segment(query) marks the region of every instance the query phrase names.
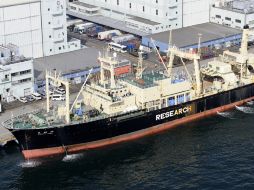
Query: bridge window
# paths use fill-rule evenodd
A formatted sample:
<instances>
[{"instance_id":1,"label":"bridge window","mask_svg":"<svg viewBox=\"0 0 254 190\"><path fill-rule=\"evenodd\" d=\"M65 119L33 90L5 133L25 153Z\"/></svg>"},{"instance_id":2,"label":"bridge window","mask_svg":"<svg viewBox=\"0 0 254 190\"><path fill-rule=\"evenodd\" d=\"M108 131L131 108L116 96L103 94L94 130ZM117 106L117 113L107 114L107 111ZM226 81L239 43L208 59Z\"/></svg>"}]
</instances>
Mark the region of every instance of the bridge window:
<instances>
[{"instance_id":1,"label":"bridge window","mask_svg":"<svg viewBox=\"0 0 254 190\"><path fill-rule=\"evenodd\" d=\"M169 97L168 100L168 106L172 106L175 105L175 97Z\"/></svg>"},{"instance_id":2,"label":"bridge window","mask_svg":"<svg viewBox=\"0 0 254 190\"><path fill-rule=\"evenodd\" d=\"M177 95L177 102L178 104L183 103L184 103L184 94L180 94L182 95Z\"/></svg>"}]
</instances>

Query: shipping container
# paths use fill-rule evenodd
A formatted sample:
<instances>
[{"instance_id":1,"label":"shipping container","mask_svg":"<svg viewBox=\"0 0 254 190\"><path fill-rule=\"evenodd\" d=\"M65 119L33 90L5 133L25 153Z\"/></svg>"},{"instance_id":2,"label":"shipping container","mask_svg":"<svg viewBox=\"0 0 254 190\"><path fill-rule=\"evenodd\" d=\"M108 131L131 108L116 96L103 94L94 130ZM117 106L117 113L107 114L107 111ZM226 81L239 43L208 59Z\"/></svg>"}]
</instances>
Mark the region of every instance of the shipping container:
<instances>
[{"instance_id":1,"label":"shipping container","mask_svg":"<svg viewBox=\"0 0 254 190\"><path fill-rule=\"evenodd\" d=\"M111 38L112 37L114 37L112 35L118 35L119 36L123 34L118 30L108 30L110 31L99 32L98 35L98 39L100 40L104 40L108 39L111 34Z\"/></svg>"},{"instance_id":2,"label":"shipping container","mask_svg":"<svg viewBox=\"0 0 254 190\"><path fill-rule=\"evenodd\" d=\"M99 32L103 32L105 29L101 26L97 25L95 26L94 26L88 29L87 31L87 35L90 37L97 37Z\"/></svg>"},{"instance_id":3,"label":"shipping container","mask_svg":"<svg viewBox=\"0 0 254 190\"><path fill-rule=\"evenodd\" d=\"M129 41L135 39L135 36L131 34L124 34L126 35L116 36L112 37L112 42L117 43L121 43Z\"/></svg>"},{"instance_id":4,"label":"shipping container","mask_svg":"<svg viewBox=\"0 0 254 190\"><path fill-rule=\"evenodd\" d=\"M87 23L86 23L75 25L74 30L74 32L81 33L86 33L87 30L92 27L96 25L96 24L89 22Z\"/></svg>"},{"instance_id":5,"label":"shipping container","mask_svg":"<svg viewBox=\"0 0 254 190\"><path fill-rule=\"evenodd\" d=\"M131 64L127 65L119 67L114 68L115 76L119 76L125 74L127 74L131 72Z\"/></svg>"}]
</instances>

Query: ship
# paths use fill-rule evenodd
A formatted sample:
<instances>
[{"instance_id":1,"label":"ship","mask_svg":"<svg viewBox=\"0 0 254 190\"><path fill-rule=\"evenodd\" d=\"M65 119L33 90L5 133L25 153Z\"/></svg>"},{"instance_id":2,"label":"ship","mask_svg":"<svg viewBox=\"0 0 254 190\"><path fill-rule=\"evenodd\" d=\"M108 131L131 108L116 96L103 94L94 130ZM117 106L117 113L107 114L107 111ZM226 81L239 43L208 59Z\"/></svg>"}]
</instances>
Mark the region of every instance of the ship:
<instances>
[{"instance_id":1,"label":"ship","mask_svg":"<svg viewBox=\"0 0 254 190\"><path fill-rule=\"evenodd\" d=\"M248 37L254 34L246 25L243 30L241 47L238 52L224 51L222 55L200 67L200 54L183 50L171 45L168 50L169 61L164 63L165 69L147 71L143 64L142 56L139 56L136 72L119 78L115 78L115 69L119 67L120 63L119 59L115 53L106 51L99 54L98 59L100 66L100 78L96 81L90 80L91 69L74 101L70 104L69 82L58 75L47 71L46 80L47 108L13 117L2 123L6 128L11 131L17 140L25 159L54 156L64 154L72 154L83 151L125 142L161 132L177 126L226 111L254 100L254 54L248 53ZM64 87L66 99L61 105L56 105L51 102L49 87L54 85ZM172 73L174 57L179 57L184 65L185 74L176 76ZM184 60L190 60L194 69L192 75L188 70Z\"/></svg>"}]
</instances>

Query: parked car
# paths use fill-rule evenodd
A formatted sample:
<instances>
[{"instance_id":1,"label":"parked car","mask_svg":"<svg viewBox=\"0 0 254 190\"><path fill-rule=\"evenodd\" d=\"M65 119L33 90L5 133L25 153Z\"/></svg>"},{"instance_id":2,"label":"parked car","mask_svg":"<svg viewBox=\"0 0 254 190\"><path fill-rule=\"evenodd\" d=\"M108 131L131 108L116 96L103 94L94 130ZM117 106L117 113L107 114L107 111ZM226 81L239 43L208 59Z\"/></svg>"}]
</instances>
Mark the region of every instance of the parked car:
<instances>
[{"instance_id":1,"label":"parked car","mask_svg":"<svg viewBox=\"0 0 254 190\"><path fill-rule=\"evenodd\" d=\"M53 94L52 96L52 100L63 101L65 100L65 96L61 94Z\"/></svg>"},{"instance_id":2,"label":"parked car","mask_svg":"<svg viewBox=\"0 0 254 190\"><path fill-rule=\"evenodd\" d=\"M29 102L31 102L35 100L33 97L34 96L28 95L30 96L26 96L26 100Z\"/></svg>"},{"instance_id":3,"label":"parked car","mask_svg":"<svg viewBox=\"0 0 254 190\"><path fill-rule=\"evenodd\" d=\"M61 87L58 88L54 91L58 94L62 94L61 95L65 94L65 89Z\"/></svg>"},{"instance_id":4,"label":"parked car","mask_svg":"<svg viewBox=\"0 0 254 190\"><path fill-rule=\"evenodd\" d=\"M20 97L18 100L23 103L27 103L28 102L26 98L24 97Z\"/></svg>"},{"instance_id":5,"label":"parked car","mask_svg":"<svg viewBox=\"0 0 254 190\"><path fill-rule=\"evenodd\" d=\"M139 50L137 49L131 49L130 51L129 49L129 54L130 54L136 57L139 57ZM143 59L145 60L148 59L148 53L146 52L142 52L141 54Z\"/></svg>"},{"instance_id":6,"label":"parked car","mask_svg":"<svg viewBox=\"0 0 254 190\"><path fill-rule=\"evenodd\" d=\"M45 89L41 92L40 93L41 95L45 97L46 97L46 90ZM53 94L53 90L54 92L53 88L50 88L49 91L49 96L52 96Z\"/></svg>"},{"instance_id":7,"label":"parked car","mask_svg":"<svg viewBox=\"0 0 254 190\"><path fill-rule=\"evenodd\" d=\"M31 96L36 100L41 100L42 98L40 94L36 92L34 92L34 94L33 92Z\"/></svg>"},{"instance_id":8,"label":"parked car","mask_svg":"<svg viewBox=\"0 0 254 190\"><path fill-rule=\"evenodd\" d=\"M44 97L45 99L46 95L45 91L42 90L38 92L43 99Z\"/></svg>"}]
</instances>

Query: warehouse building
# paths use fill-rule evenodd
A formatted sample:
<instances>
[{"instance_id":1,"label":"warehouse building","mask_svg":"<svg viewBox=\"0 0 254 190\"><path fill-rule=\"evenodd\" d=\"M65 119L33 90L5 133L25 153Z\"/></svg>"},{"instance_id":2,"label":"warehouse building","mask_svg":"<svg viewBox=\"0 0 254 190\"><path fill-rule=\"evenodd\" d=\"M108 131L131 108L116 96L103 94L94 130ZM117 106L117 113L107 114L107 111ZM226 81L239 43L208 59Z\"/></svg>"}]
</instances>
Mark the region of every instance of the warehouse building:
<instances>
[{"instance_id":1,"label":"warehouse building","mask_svg":"<svg viewBox=\"0 0 254 190\"><path fill-rule=\"evenodd\" d=\"M210 14L210 22L211 22L239 29L243 28L244 25L248 24L250 28L254 28L254 0L246 0L242 1L238 0L232 0L228 1L218 1L211 7Z\"/></svg>"},{"instance_id":2,"label":"warehouse building","mask_svg":"<svg viewBox=\"0 0 254 190\"><path fill-rule=\"evenodd\" d=\"M143 0L139 1L133 0L117 0L113 1L89 0L81 0L77 1L73 1L69 2L67 14L94 22L99 21L99 25L105 18L109 18L112 20L109 24L109 26L114 28L129 32L129 29L140 31L149 34L165 31L172 29L184 27L207 22L209 21L209 12L210 4L215 0ZM117 23L115 27L110 23ZM106 23L103 25L107 25L107 21ZM118 28L119 25L122 28Z\"/></svg>"},{"instance_id":3,"label":"warehouse building","mask_svg":"<svg viewBox=\"0 0 254 190\"><path fill-rule=\"evenodd\" d=\"M201 24L193 26L186 27L179 29L172 30L172 46L175 46L179 48L186 49L192 49L194 50L198 48L199 36L201 37L201 47L220 47L223 45L227 45L236 44L240 42L241 38L241 30L234 29L216 24L212 23L204 23L206 24ZM170 31L154 34L142 37L142 45L149 47L154 48L154 46L151 39L153 39L156 46L162 52L167 52L169 45L169 41Z\"/></svg>"},{"instance_id":4,"label":"warehouse building","mask_svg":"<svg viewBox=\"0 0 254 190\"><path fill-rule=\"evenodd\" d=\"M66 9L66 0L0 0L0 44L6 45L10 43L14 44L20 47L20 53L27 57L32 57L36 58L39 57L52 55L69 51L75 50L80 48L80 43L77 39L75 42L68 43L67 38Z\"/></svg>"},{"instance_id":5,"label":"warehouse building","mask_svg":"<svg viewBox=\"0 0 254 190\"><path fill-rule=\"evenodd\" d=\"M29 95L33 92L34 82L34 76L33 61L31 58L27 58L20 54L19 51L18 47L12 44L8 44L7 46L0 46L0 55L1 53L0 60L0 102L3 101L10 102L14 100L17 98L23 97Z\"/></svg>"}]
</instances>

